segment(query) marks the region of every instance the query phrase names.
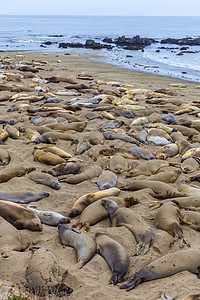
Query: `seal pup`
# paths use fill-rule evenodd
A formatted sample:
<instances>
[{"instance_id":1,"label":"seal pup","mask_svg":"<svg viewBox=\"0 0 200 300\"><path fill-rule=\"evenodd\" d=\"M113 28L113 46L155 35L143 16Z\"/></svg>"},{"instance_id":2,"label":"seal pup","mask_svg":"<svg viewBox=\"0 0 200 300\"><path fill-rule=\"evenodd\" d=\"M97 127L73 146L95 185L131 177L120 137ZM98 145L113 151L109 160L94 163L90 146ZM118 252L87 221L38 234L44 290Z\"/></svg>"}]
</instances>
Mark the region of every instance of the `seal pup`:
<instances>
[{"instance_id":1,"label":"seal pup","mask_svg":"<svg viewBox=\"0 0 200 300\"><path fill-rule=\"evenodd\" d=\"M149 177L147 178L150 180L160 181L166 183L174 183L177 179L181 173L181 172L182 171L174 169L176 170L173 170L165 171L152 175Z\"/></svg>"},{"instance_id":2,"label":"seal pup","mask_svg":"<svg viewBox=\"0 0 200 300\"><path fill-rule=\"evenodd\" d=\"M90 237L89 238L88 234L82 233L78 230L74 228L71 228L64 224L59 224L58 226L58 230L61 244L67 246L73 247L76 250L77 258L80 268L82 268L86 263L90 261L95 254L96 252L96 244L94 240Z\"/></svg>"},{"instance_id":3,"label":"seal pup","mask_svg":"<svg viewBox=\"0 0 200 300\"><path fill-rule=\"evenodd\" d=\"M131 168L128 163L126 159L120 155L115 155L111 157L109 166L107 166L107 170L108 169L113 172L117 174L120 174L124 172L125 171L130 171Z\"/></svg>"},{"instance_id":4,"label":"seal pup","mask_svg":"<svg viewBox=\"0 0 200 300\"><path fill-rule=\"evenodd\" d=\"M108 212L112 225L113 226L125 226L134 236L137 242L137 246L136 251L134 255L140 255L140 254L144 255L149 249L153 243L154 239L154 233L152 229L144 221L141 216L138 215L134 213L134 211L128 208L123 207L119 207L114 201L110 200L102 199L101 202L103 206Z\"/></svg>"},{"instance_id":5,"label":"seal pup","mask_svg":"<svg viewBox=\"0 0 200 300\"><path fill-rule=\"evenodd\" d=\"M60 157L60 156L54 154L43 150L34 149L32 153L34 157L34 160L45 164L52 165L58 165L58 164L66 162L66 160L65 159Z\"/></svg>"},{"instance_id":6,"label":"seal pup","mask_svg":"<svg viewBox=\"0 0 200 300\"><path fill-rule=\"evenodd\" d=\"M62 215L58 213L50 211L41 211L34 208L36 207L32 205L28 205L26 208L31 210L34 211L41 221L42 224L44 224L52 226L58 226L59 224L63 224L70 223L70 219L69 218Z\"/></svg>"},{"instance_id":7,"label":"seal pup","mask_svg":"<svg viewBox=\"0 0 200 300\"><path fill-rule=\"evenodd\" d=\"M191 246L190 245L184 237L183 235L183 231L181 227L179 222L180 216L180 211L178 207L175 203L171 202L167 202L169 203L164 203L158 211L156 215L154 223L157 228L160 229L164 230L174 237L170 243L170 247L171 246L180 239L182 240L182 248L185 244L189 247Z\"/></svg>"},{"instance_id":8,"label":"seal pup","mask_svg":"<svg viewBox=\"0 0 200 300\"><path fill-rule=\"evenodd\" d=\"M124 158L131 159L136 159L140 158L139 154L137 154L137 153L125 148L112 146L110 148L106 148L101 150L100 153L101 154L108 156L112 156L116 154L123 156Z\"/></svg>"},{"instance_id":9,"label":"seal pup","mask_svg":"<svg viewBox=\"0 0 200 300\"><path fill-rule=\"evenodd\" d=\"M26 203L37 201L47 197L49 197L50 194L45 192L38 193L24 192L0 192L0 199L2 200L9 201L17 203L28 204Z\"/></svg>"},{"instance_id":10,"label":"seal pup","mask_svg":"<svg viewBox=\"0 0 200 300\"><path fill-rule=\"evenodd\" d=\"M10 155L6 150L0 149L0 166L3 166L8 165L11 159L11 156Z\"/></svg>"},{"instance_id":11,"label":"seal pup","mask_svg":"<svg viewBox=\"0 0 200 300\"><path fill-rule=\"evenodd\" d=\"M30 173L30 172L35 170L35 168L31 167L27 167L27 168L20 166L9 166L4 169L0 170L0 183L6 182L15 177L20 177L26 174Z\"/></svg>"},{"instance_id":12,"label":"seal pup","mask_svg":"<svg viewBox=\"0 0 200 300\"><path fill-rule=\"evenodd\" d=\"M72 174L77 174L80 170L80 164L78 160L73 158L70 158L67 162L59 164L53 167L52 169L48 170L44 170L41 172L48 173L55 177L63 175Z\"/></svg>"},{"instance_id":13,"label":"seal pup","mask_svg":"<svg viewBox=\"0 0 200 300\"><path fill-rule=\"evenodd\" d=\"M177 144L178 148L178 150L180 157L185 154L188 150L192 148L191 144L187 141L185 140L179 140L174 143Z\"/></svg>"},{"instance_id":14,"label":"seal pup","mask_svg":"<svg viewBox=\"0 0 200 300\"><path fill-rule=\"evenodd\" d=\"M126 251L122 246L122 245L117 242L105 234L99 232L95 234L95 239L97 246L97 253L98 253L105 259L109 266L113 274L109 281L110 284L114 284L115 285L120 282L123 282L123 278L127 272L129 265L129 259L128 255Z\"/></svg>"},{"instance_id":15,"label":"seal pup","mask_svg":"<svg viewBox=\"0 0 200 300\"><path fill-rule=\"evenodd\" d=\"M68 159L72 157L72 155L71 155L65 151L55 146L50 145L47 145L43 146L35 146L34 149L45 150L52 153L57 155L65 159Z\"/></svg>"},{"instance_id":16,"label":"seal pup","mask_svg":"<svg viewBox=\"0 0 200 300\"><path fill-rule=\"evenodd\" d=\"M169 157L173 157L177 155L178 153L178 146L175 144L174 143L167 145L163 146L157 150L157 152L155 154L156 159L167 159Z\"/></svg>"},{"instance_id":17,"label":"seal pup","mask_svg":"<svg viewBox=\"0 0 200 300\"><path fill-rule=\"evenodd\" d=\"M101 200L97 200L86 207L82 212L79 219L76 223L72 225L73 228L77 228L80 230L83 226L86 231L89 231L89 227L90 225L94 225L99 222L105 219L109 216L107 211L102 205ZM121 207L129 207L138 203L139 203L139 201L136 197L130 196L128 196L123 199L116 197L112 197L110 198L115 198L114 201ZM106 199L109 200L109 198Z\"/></svg>"},{"instance_id":18,"label":"seal pup","mask_svg":"<svg viewBox=\"0 0 200 300\"><path fill-rule=\"evenodd\" d=\"M137 181L135 180L130 183L125 185L121 184L119 184L119 188L123 190L132 190L132 191L148 188L152 189L153 193L149 193L154 197L162 199L177 197L182 197L186 196L185 192L183 191L177 191L177 189L170 185L166 183L160 181L148 180L143 180Z\"/></svg>"},{"instance_id":19,"label":"seal pup","mask_svg":"<svg viewBox=\"0 0 200 300\"><path fill-rule=\"evenodd\" d=\"M199 158L200 156L200 148L192 148L190 149L182 156L181 161L182 162L186 159L195 157Z\"/></svg>"},{"instance_id":20,"label":"seal pup","mask_svg":"<svg viewBox=\"0 0 200 300\"><path fill-rule=\"evenodd\" d=\"M135 154L140 155L138 156L142 159L149 160L155 159L155 157L149 150L140 148L138 147L132 147L129 149L135 153Z\"/></svg>"},{"instance_id":21,"label":"seal pup","mask_svg":"<svg viewBox=\"0 0 200 300\"><path fill-rule=\"evenodd\" d=\"M186 174L191 173L199 169L199 162L195 159L191 157L192 158L188 158L186 159L182 162L180 167L183 172L184 173Z\"/></svg>"},{"instance_id":22,"label":"seal pup","mask_svg":"<svg viewBox=\"0 0 200 300\"><path fill-rule=\"evenodd\" d=\"M62 177L60 178L60 182L64 182L72 184L77 184L82 182L86 180L89 180L100 175L102 171L102 167L98 165L95 165L91 166L87 169L81 173L80 174L72 175L66 177Z\"/></svg>"},{"instance_id":23,"label":"seal pup","mask_svg":"<svg viewBox=\"0 0 200 300\"><path fill-rule=\"evenodd\" d=\"M158 279L167 277L183 271L188 271L192 273L197 274L198 279L199 277L200 253L200 249L190 249L182 251L178 251L163 256L155 260L142 269L138 272L128 278L127 283L120 286L120 289L125 289L128 291L136 287L140 283Z\"/></svg>"},{"instance_id":24,"label":"seal pup","mask_svg":"<svg viewBox=\"0 0 200 300\"><path fill-rule=\"evenodd\" d=\"M26 287L34 294L40 297L44 297L50 294L55 295L58 297L63 297L61 296L67 297L66 296L74 291L62 282L64 279L67 272L65 271L63 275L60 274L59 264L57 259L53 253L46 249L42 247L35 247L30 249L33 251L30 261L27 266L26 271Z\"/></svg>"},{"instance_id":25,"label":"seal pup","mask_svg":"<svg viewBox=\"0 0 200 300\"><path fill-rule=\"evenodd\" d=\"M57 190L60 189L60 185L58 179L49 174L45 173L43 173L34 171L29 175L29 179L36 182L36 183L45 185Z\"/></svg>"},{"instance_id":26,"label":"seal pup","mask_svg":"<svg viewBox=\"0 0 200 300\"><path fill-rule=\"evenodd\" d=\"M5 258L9 256L11 251L25 251L30 244L28 242L24 244L23 245L21 236L19 232L14 226L4 219L5 218L0 217L0 233L1 231L0 240L0 252L3 258L4 257Z\"/></svg>"},{"instance_id":27,"label":"seal pup","mask_svg":"<svg viewBox=\"0 0 200 300\"><path fill-rule=\"evenodd\" d=\"M142 163L136 167L125 176L128 177L134 177L140 175L144 175L148 176L153 174L157 172L160 168L167 167L169 166L169 163L165 161L161 160L151 160Z\"/></svg>"},{"instance_id":28,"label":"seal pup","mask_svg":"<svg viewBox=\"0 0 200 300\"><path fill-rule=\"evenodd\" d=\"M118 196L120 192L120 189L116 188L112 188L97 192L96 193L92 193L86 194L82 196L78 199L75 202L69 213L69 217L73 217L78 215L90 204L102 198L108 197L111 196Z\"/></svg>"},{"instance_id":29,"label":"seal pup","mask_svg":"<svg viewBox=\"0 0 200 300\"><path fill-rule=\"evenodd\" d=\"M115 187L117 183L117 175L111 171L107 170L103 170L102 174L100 175L96 181L92 180L90 181L94 183L95 183L99 186L100 190L104 190L110 188Z\"/></svg>"},{"instance_id":30,"label":"seal pup","mask_svg":"<svg viewBox=\"0 0 200 300\"><path fill-rule=\"evenodd\" d=\"M190 225L190 229L191 228L195 230L200 231L200 213L196 211L182 210L180 212L180 218L183 223Z\"/></svg>"},{"instance_id":31,"label":"seal pup","mask_svg":"<svg viewBox=\"0 0 200 300\"><path fill-rule=\"evenodd\" d=\"M0 216L2 217L9 222L18 229L28 229L34 231L41 231L42 229L41 221L40 220L34 212L27 209L18 204L2 200L0 200Z\"/></svg>"}]
</instances>

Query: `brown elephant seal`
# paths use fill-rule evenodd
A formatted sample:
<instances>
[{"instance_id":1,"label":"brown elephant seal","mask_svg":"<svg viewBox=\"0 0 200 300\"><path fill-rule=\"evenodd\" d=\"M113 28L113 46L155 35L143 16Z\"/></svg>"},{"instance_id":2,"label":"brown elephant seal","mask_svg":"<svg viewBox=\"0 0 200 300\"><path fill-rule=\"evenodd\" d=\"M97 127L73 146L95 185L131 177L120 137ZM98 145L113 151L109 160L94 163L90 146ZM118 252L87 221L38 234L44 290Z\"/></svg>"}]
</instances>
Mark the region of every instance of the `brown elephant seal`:
<instances>
[{"instance_id":1,"label":"brown elephant seal","mask_svg":"<svg viewBox=\"0 0 200 300\"><path fill-rule=\"evenodd\" d=\"M3 143L9 136L8 132L6 130L0 129L0 143Z\"/></svg>"},{"instance_id":2,"label":"brown elephant seal","mask_svg":"<svg viewBox=\"0 0 200 300\"><path fill-rule=\"evenodd\" d=\"M134 236L137 242L137 246L136 251L134 255L138 255L140 254L144 255L149 249L153 243L154 239L154 233L152 229L142 220L141 216L137 215L134 211L129 208L121 207L118 206L114 201L110 200L102 199L101 201L104 208L107 210L111 220L112 226L125 226Z\"/></svg>"},{"instance_id":3,"label":"brown elephant seal","mask_svg":"<svg viewBox=\"0 0 200 300\"><path fill-rule=\"evenodd\" d=\"M100 144L92 146L87 152L86 152L89 157L95 161L97 160L100 155L100 151L105 148L104 147L104 146Z\"/></svg>"},{"instance_id":4,"label":"brown elephant seal","mask_svg":"<svg viewBox=\"0 0 200 300\"><path fill-rule=\"evenodd\" d=\"M44 224L52 226L58 226L59 224L63 224L70 223L70 219L69 218L62 215L58 213L50 211L41 211L34 208L36 207L32 205L28 205L27 208L33 211L34 211L41 221L42 224Z\"/></svg>"},{"instance_id":5,"label":"brown elephant seal","mask_svg":"<svg viewBox=\"0 0 200 300\"><path fill-rule=\"evenodd\" d=\"M179 208L191 208L200 207L200 200L198 196L187 196L183 197L171 198L158 201L152 201L150 207L154 207L157 206L159 207L165 203L169 202L173 202L177 204Z\"/></svg>"},{"instance_id":6,"label":"brown elephant seal","mask_svg":"<svg viewBox=\"0 0 200 300\"><path fill-rule=\"evenodd\" d=\"M106 148L101 150L100 153L101 154L108 156L112 156L118 154L116 155L120 155L125 158L130 159L139 159L140 157L140 155L128 149L120 147L111 146L110 148Z\"/></svg>"},{"instance_id":7,"label":"brown elephant seal","mask_svg":"<svg viewBox=\"0 0 200 300\"><path fill-rule=\"evenodd\" d=\"M47 197L49 197L50 194L45 192L38 193L24 192L0 192L0 199L2 200L9 201L17 203L28 204L26 203L37 201Z\"/></svg>"},{"instance_id":8,"label":"brown elephant seal","mask_svg":"<svg viewBox=\"0 0 200 300\"><path fill-rule=\"evenodd\" d=\"M182 300L200 300L200 293L194 293L190 294L181 299Z\"/></svg>"},{"instance_id":9,"label":"brown elephant seal","mask_svg":"<svg viewBox=\"0 0 200 300\"><path fill-rule=\"evenodd\" d=\"M140 283L158 279L167 277L183 271L188 271L195 274L199 277L200 253L200 249L187 249L189 250L179 251L165 255L155 260L149 264L141 270L132 276L129 277L127 281L128 283L121 286L120 285L120 289L125 289L128 291L136 287Z\"/></svg>"},{"instance_id":10,"label":"brown elephant seal","mask_svg":"<svg viewBox=\"0 0 200 300\"><path fill-rule=\"evenodd\" d=\"M45 173L44 173L33 171L29 176L30 180L35 181L37 183L45 185L57 190L60 189L60 184L57 178L56 178L49 174Z\"/></svg>"},{"instance_id":11,"label":"brown elephant seal","mask_svg":"<svg viewBox=\"0 0 200 300\"><path fill-rule=\"evenodd\" d=\"M42 172L48 173L55 177L70 174L75 174L79 172L81 167L79 161L76 159L70 158L67 162L59 164L53 167L52 169L48 170L43 170Z\"/></svg>"},{"instance_id":12,"label":"brown elephant seal","mask_svg":"<svg viewBox=\"0 0 200 300\"><path fill-rule=\"evenodd\" d=\"M34 157L34 160L45 164L52 165L57 165L63 163L64 163L67 161L63 158L62 158L59 156L52 153L48 152L42 150L34 149L32 153Z\"/></svg>"},{"instance_id":13,"label":"brown elephant seal","mask_svg":"<svg viewBox=\"0 0 200 300\"><path fill-rule=\"evenodd\" d=\"M149 160L151 161L146 161L140 164L127 174L126 177L132 177L140 175L144 175L148 176L153 174L157 172L160 168L164 167L168 167L169 165L169 163L165 161L161 160Z\"/></svg>"},{"instance_id":14,"label":"brown elephant seal","mask_svg":"<svg viewBox=\"0 0 200 300\"><path fill-rule=\"evenodd\" d=\"M127 272L129 265L129 259L128 255L126 251L122 246L122 245L117 242L105 234L99 232L95 234L95 241L97 245L97 252L105 259L109 266L113 274L108 283L116 285L118 283L123 281L123 278Z\"/></svg>"},{"instance_id":15,"label":"brown elephant seal","mask_svg":"<svg viewBox=\"0 0 200 300\"><path fill-rule=\"evenodd\" d=\"M55 146L50 145L46 145L44 146L35 146L34 149L45 150L49 152L57 155L61 157L61 158L68 159L72 157L72 155L71 155L65 151Z\"/></svg>"},{"instance_id":16,"label":"brown elephant seal","mask_svg":"<svg viewBox=\"0 0 200 300\"><path fill-rule=\"evenodd\" d=\"M97 200L86 207L82 212L79 219L72 227L75 228L82 229L80 228L84 227L86 231L89 231L89 227L90 225L94 225L99 222L105 219L109 216L107 211L102 205L102 204L101 200ZM139 201L136 197L130 196L123 198L115 197L111 197L117 204L120 207L129 207L138 203L139 203ZM107 200L110 200L108 196Z\"/></svg>"},{"instance_id":17,"label":"brown elephant seal","mask_svg":"<svg viewBox=\"0 0 200 300\"><path fill-rule=\"evenodd\" d=\"M108 169L113 172L117 174L120 174L125 171L130 171L131 168L128 163L126 159L120 155L115 155L111 157L109 166L107 166L107 170Z\"/></svg>"},{"instance_id":18,"label":"brown elephant seal","mask_svg":"<svg viewBox=\"0 0 200 300\"><path fill-rule=\"evenodd\" d=\"M89 140L88 140L90 144L94 145L103 144L105 140L105 139L103 135L100 131L96 131L92 133L91 134Z\"/></svg>"},{"instance_id":19,"label":"brown elephant seal","mask_svg":"<svg viewBox=\"0 0 200 300\"><path fill-rule=\"evenodd\" d=\"M88 234L82 233L78 230L73 228L71 228L64 224L59 224L58 227L59 235L61 244L67 246L73 247L76 251L78 263L80 264L80 268L82 268L86 263L90 261L95 254L96 252L96 244L94 240L90 237L89 238Z\"/></svg>"},{"instance_id":20,"label":"brown elephant seal","mask_svg":"<svg viewBox=\"0 0 200 300\"><path fill-rule=\"evenodd\" d=\"M155 226L159 229L165 230L167 232L174 237L170 243L170 247L171 246L180 239L182 240L182 246L187 245L189 248L190 246L186 239L184 238L182 229L179 222L180 216L180 211L178 207L175 203L171 202L169 202L162 205L157 212L155 219Z\"/></svg>"},{"instance_id":21,"label":"brown elephant seal","mask_svg":"<svg viewBox=\"0 0 200 300\"><path fill-rule=\"evenodd\" d=\"M184 155L188 150L192 148L191 144L187 141L185 140L181 140L179 141L179 140L174 143L178 146L178 151L180 156Z\"/></svg>"},{"instance_id":22,"label":"brown elephant seal","mask_svg":"<svg viewBox=\"0 0 200 300\"><path fill-rule=\"evenodd\" d=\"M182 163L185 159L196 157L199 158L200 156L200 148L192 148L190 149L186 152L185 153L182 157L181 159Z\"/></svg>"},{"instance_id":23,"label":"brown elephant seal","mask_svg":"<svg viewBox=\"0 0 200 300\"><path fill-rule=\"evenodd\" d=\"M54 130L50 131L50 128L48 128L49 131L44 133L43 136L47 138L52 139L53 143L54 142L58 140L73 141L74 139L74 135L70 133L66 132L62 132Z\"/></svg>"},{"instance_id":24,"label":"brown elephant seal","mask_svg":"<svg viewBox=\"0 0 200 300\"><path fill-rule=\"evenodd\" d=\"M196 211L182 210L180 212L180 218L183 223L190 225L191 228L195 230L200 231L200 213Z\"/></svg>"},{"instance_id":25,"label":"brown elephant seal","mask_svg":"<svg viewBox=\"0 0 200 300\"><path fill-rule=\"evenodd\" d=\"M5 218L0 217L0 233L1 231L0 240L0 252L2 256L4 258L9 256L11 251L22 251L26 250L30 243L28 243L22 244L22 240L21 236L19 232L14 226L4 219Z\"/></svg>"},{"instance_id":26,"label":"brown elephant seal","mask_svg":"<svg viewBox=\"0 0 200 300\"><path fill-rule=\"evenodd\" d=\"M157 150L156 155L155 153L156 159L167 159L169 157L173 157L178 154L178 147L175 143L171 143L173 144L170 144L163 146Z\"/></svg>"},{"instance_id":27,"label":"brown elephant seal","mask_svg":"<svg viewBox=\"0 0 200 300\"><path fill-rule=\"evenodd\" d=\"M15 177L20 177L31 172L32 171L36 169L32 167L29 168L27 168L20 166L15 166L17 167L11 166L9 166L4 169L0 170L0 183L6 182Z\"/></svg>"},{"instance_id":28,"label":"brown elephant seal","mask_svg":"<svg viewBox=\"0 0 200 300\"><path fill-rule=\"evenodd\" d=\"M19 139L20 137L20 133L18 129L13 126L9 125L8 124L5 128L5 129L8 133L10 138L15 139Z\"/></svg>"},{"instance_id":29,"label":"brown elephant seal","mask_svg":"<svg viewBox=\"0 0 200 300\"><path fill-rule=\"evenodd\" d=\"M117 183L117 178L116 174L111 171L107 170L103 170L102 174L98 177L97 181L90 181L96 183L97 183L98 187L99 185L100 190L104 190L110 188L115 187Z\"/></svg>"},{"instance_id":30,"label":"brown elephant seal","mask_svg":"<svg viewBox=\"0 0 200 300\"><path fill-rule=\"evenodd\" d=\"M89 180L100 175L102 171L102 167L98 165L95 165L91 166L87 169L81 173L80 174L72 175L65 177L60 178L60 181L72 184L77 184L82 182L86 180Z\"/></svg>"},{"instance_id":31,"label":"brown elephant seal","mask_svg":"<svg viewBox=\"0 0 200 300\"><path fill-rule=\"evenodd\" d=\"M69 216L69 217L73 217L78 215L90 204L100 199L111 196L118 196L120 192L120 189L116 188L111 188L106 190L95 192L97 193L92 193L86 194L77 199L74 204L70 211Z\"/></svg>"},{"instance_id":32,"label":"brown elephant seal","mask_svg":"<svg viewBox=\"0 0 200 300\"><path fill-rule=\"evenodd\" d=\"M181 167L180 165L182 171L187 174L190 173L191 173L199 169L199 162L193 158L189 158L185 160L181 163Z\"/></svg>"},{"instance_id":33,"label":"brown elephant seal","mask_svg":"<svg viewBox=\"0 0 200 300\"><path fill-rule=\"evenodd\" d=\"M41 221L40 220L34 212L27 209L15 203L10 202L2 200L0 200L0 216L2 217L9 222L18 229L28 229L34 231L41 231L42 229Z\"/></svg>"},{"instance_id":34,"label":"brown elephant seal","mask_svg":"<svg viewBox=\"0 0 200 300\"><path fill-rule=\"evenodd\" d=\"M182 197L186 196L184 192L180 191L182 192L179 191L174 187L170 185L160 181L147 180L143 180L137 181L135 180L128 184L124 185L119 185L119 188L123 190L132 190L132 191L148 188L152 189L153 193L149 193L154 197L162 199L177 197Z\"/></svg>"},{"instance_id":35,"label":"brown elephant seal","mask_svg":"<svg viewBox=\"0 0 200 300\"><path fill-rule=\"evenodd\" d=\"M8 165L11 159L11 156L10 155L6 150L0 149L0 166L3 166Z\"/></svg>"},{"instance_id":36,"label":"brown elephant seal","mask_svg":"<svg viewBox=\"0 0 200 300\"><path fill-rule=\"evenodd\" d=\"M169 171L165 171L152 175L149 177L147 178L150 180L160 181L166 183L174 183L177 179L181 173L181 171L179 170L171 170Z\"/></svg>"},{"instance_id":37,"label":"brown elephant seal","mask_svg":"<svg viewBox=\"0 0 200 300\"><path fill-rule=\"evenodd\" d=\"M82 132L87 125L88 123L87 121L84 121L80 122L74 122L65 124L57 123L48 124L45 126L55 130L59 130L63 131L74 130L80 132Z\"/></svg>"},{"instance_id":38,"label":"brown elephant seal","mask_svg":"<svg viewBox=\"0 0 200 300\"><path fill-rule=\"evenodd\" d=\"M57 258L48 250L42 247L38 248L32 248L33 252L32 256L27 266L26 273L26 287L34 294L42 298L50 294L55 295L58 297L65 297L74 291L62 282L65 277L66 272L62 275L60 274L59 265Z\"/></svg>"}]
</instances>

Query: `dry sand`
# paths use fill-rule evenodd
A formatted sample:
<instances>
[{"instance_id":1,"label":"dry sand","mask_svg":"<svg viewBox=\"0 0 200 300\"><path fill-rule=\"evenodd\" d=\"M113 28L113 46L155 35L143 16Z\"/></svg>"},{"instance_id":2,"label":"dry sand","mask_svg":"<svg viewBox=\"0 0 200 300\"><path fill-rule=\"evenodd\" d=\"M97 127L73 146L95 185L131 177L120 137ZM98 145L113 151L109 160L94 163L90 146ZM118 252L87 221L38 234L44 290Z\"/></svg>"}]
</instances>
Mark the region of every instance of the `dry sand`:
<instances>
[{"instance_id":1,"label":"dry sand","mask_svg":"<svg viewBox=\"0 0 200 300\"><path fill-rule=\"evenodd\" d=\"M190 293L200 291L198 276L186 271L177 274L170 277L140 284L135 289L128 292L120 290L118 286L109 285L108 281L112 274L105 260L97 254L81 269L76 269L76 254L74 249L69 247L63 248L60 243L57 228L43 225L43 232L34 232L27 230L19 230L24 241L30 241L32 245L40 245L50 250L58 259L62 270L69 270L64 282L74 290L69 299L129 299L134 300L149 299L153 300L160 299L160 295L164 292L172 296L176 296L178 300ZM23 56L16 56L16 53L0 53L3 58L7 56L15 61L28 60L49 61L40 71L39 75L44 78L57 74L62 75L77 75L82 72L90 73L95 80L116 81L127 84L132 84L137 88L156 90L160 88L167 88L169 84L174 83L186 84L187 88L173 88L181 95L168 98L188 103L199 99L199 90L195 88L197 84L160 76L149 75L94 62L88 59L89 53L85 53L73 55L65 55L61 53L45 55L41 53L23 53ZM133 256L136 246L136 242L132 234L124 227L111 227L109 218L93 226L88 234L93 237L96 232L104 232L117 241L125 248L130 258L130 263L127 275L130 276L157 258L180 249L178 243L169 248L169 244L172 238L167 232L155 228L153 221L157 210L150 210L149 205L152 200L157 200L148 194L149 190L145 189L135 192L121 191L119 197L134 195L140 199L140 203L130 208L142 216L147 223L152 227L155 233L155 242L148 252L143 256ZM85 193L99 191L98 186L88 180L76 185L61 183L61 189L57 191L29 180L27 176L13 178L5 183L1 183L1 191L14 191L49 192L51 196L36 203L38 209L55 211L67 216L75 200ZM7 286L19 286L23 290L22 281L25 277L27 264L32 254L28 249L24 252L14 252L7 258L0 257L0 281ZM32 151L35 145L26 143L28 139L22 134L21 138L16 140L9 138L5 141L5 145L1 145L1 149L7 149L12 157L10 165L36 166L37 171L41 171L49 166L34 161ZM77 139L86 138L102 124L108 120L105 119L96 119L89 122L82 133L72 132ZM187 225L182 225L184 235L193 247L199 247L200 233L192 229ZM76 145L71 146L71 142L58 140L56 145L74 156ZM7 109L14 103L8 101L0 103L0 119L9 117L12 113L7 113ZM110 141L106 140L104 146L116 145L128 148L135 145L117 140ZM82 170L87 169L93 162L86 153L79 156L82 160ZM67 83L48 83L51 92L64 88ZM30 122L26 112L22 112L25 121L16 125L27 126ZM148 145L140 146L150 150L154 153L160 146ZM125 129L133 120L122 117L118 117L127 124L121 128ZM174 185L177 187L180 181L188 177L183 172ZM27 86L33 82L30 78L18 83ZM125 172L118 176L119 182L126 182ZM102 156L101 163L106 167L108 160ZM66 101L75 97L63 96L61 100ZM99 89L114 89L109 86L103 85ZM170 160L180 163L180 158L176 157ZM152 106L142 101L138 103L150 107ZM43 104L43 100L32 105ZM88 94L84 94L80 97L86 98ZM153 105L159 110L161 106ZM177 117L185 118L186 114ZM198 143L193 143L192 146L198 146ZM88 85L87 81L79 81ZM71 221L78 221L78 217ZM2 90L0 95L5 94ZM0 167L2 169L7 167Z\"/></svg>"}]
</instances>

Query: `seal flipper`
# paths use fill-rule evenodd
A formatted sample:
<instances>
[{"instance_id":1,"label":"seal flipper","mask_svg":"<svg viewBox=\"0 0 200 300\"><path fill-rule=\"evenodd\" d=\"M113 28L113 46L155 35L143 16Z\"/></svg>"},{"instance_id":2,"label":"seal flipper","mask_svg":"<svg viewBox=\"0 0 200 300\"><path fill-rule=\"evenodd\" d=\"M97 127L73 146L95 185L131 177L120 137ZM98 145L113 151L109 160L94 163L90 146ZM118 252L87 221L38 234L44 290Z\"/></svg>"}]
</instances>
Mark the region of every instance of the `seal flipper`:
<instances>
[{"instance_id":1,"label":"seal flipper","mask_svg":"<svg viewBox=\"0 0 200 300\"><path fill-rule=\"evenodd\" d=\"M137 273L136 273L132 280L130 280L132 277L133 276L129 277L128 283L126 284L121 285L120 288L121 289L126 289L126 291L128 291L134 288L143 281L142 278L137 276Z\"/></svg>"}]
</instances>

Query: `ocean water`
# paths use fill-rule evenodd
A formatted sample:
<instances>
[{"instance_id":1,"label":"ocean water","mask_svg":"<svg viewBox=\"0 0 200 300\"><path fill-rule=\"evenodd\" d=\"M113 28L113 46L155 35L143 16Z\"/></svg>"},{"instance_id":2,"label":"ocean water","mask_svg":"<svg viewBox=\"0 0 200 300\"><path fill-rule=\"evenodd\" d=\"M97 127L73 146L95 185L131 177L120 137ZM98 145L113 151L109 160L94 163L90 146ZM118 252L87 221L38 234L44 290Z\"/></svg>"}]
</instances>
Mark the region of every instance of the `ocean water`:
<instances>
[{"instance_id":1,"label":"ocean water","mask_svg":"<svg viewBox=\"0 0 200 300\"><path fill-rule=\"evenodd\" d=\"M26 16L0 15L0 51L43 51L47 52L54 51L59 51L72 52L78 50L73 48L61 49L57 47L60 42L78 42L83 43L88 39L93 39L100 43L104 37L115 38L124 35L128 37L139 36L153 38L159 41L166 38L200 37L200 17L155 17L117 16L115 17L103 16ZM180 56L176 55L181 51L179 45L163 45L155 43L145 48L144 52L138 51L128 51L124 50L120 47L115 47L111 50L103 50L99 51L99 55L93 55L94 50L90 51L92 59L98 60L121 67L146 72L185 79L200 82L200 46L192 46L188 48L196 53L186 53ZM41 44L48 41L54 43L45 48L41 47ZM155 51L162 46L169 48L179 48L177 49L161 49L159 53ZM84 51L79 48L78 51Z\"/></svg>"}]
</instances>

